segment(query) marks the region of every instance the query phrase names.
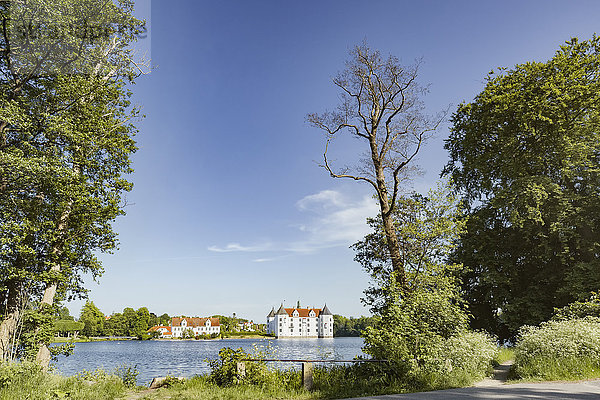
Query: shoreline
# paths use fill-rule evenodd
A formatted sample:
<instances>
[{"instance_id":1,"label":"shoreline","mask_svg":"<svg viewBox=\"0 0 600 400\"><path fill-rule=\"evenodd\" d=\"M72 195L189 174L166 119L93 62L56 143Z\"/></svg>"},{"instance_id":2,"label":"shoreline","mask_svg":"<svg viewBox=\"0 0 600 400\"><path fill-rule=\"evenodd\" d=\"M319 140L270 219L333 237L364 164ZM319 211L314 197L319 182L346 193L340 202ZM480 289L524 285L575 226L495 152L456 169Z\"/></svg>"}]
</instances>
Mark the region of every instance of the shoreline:
<instances>
[{"instance_id":1,"label":"shoreline","mask_svg":"<svg viewBox=\"0 0 600 400\"><path fill-rule=\"evenodd\" d=\"M79 338L71 339L73 338L54 337L50 344L80 343L108 341L127 341L138 340L143 341L134 337L109 337ZM254 335L250 336L237 336L221 338L200 339L188 338L184 339L172 338L158 338L148 339L144 341L201 341L225 340L246 339L244 340L257 339L275 339L273 336L267 336Z\"/></svg>"}]
</instances>

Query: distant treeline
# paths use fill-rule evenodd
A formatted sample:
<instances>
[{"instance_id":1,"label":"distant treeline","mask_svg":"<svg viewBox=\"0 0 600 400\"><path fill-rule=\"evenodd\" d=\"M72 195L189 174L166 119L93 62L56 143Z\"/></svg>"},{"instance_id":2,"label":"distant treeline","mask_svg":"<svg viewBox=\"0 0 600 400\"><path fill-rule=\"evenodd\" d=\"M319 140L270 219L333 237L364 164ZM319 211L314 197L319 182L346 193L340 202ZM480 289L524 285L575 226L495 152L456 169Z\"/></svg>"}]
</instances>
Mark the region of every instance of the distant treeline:
<instances>
[{"instance_id":1,"label":"distant treeline","mask_svg":"<svg viewBox=\"0 0 600 400\"><path fill-rule=\"evenodd\" d=\"M78 334L86 336L121 336L142 337L150 327L157 325L169 325L171 317L166 313L159 316L149 311L146 307L142 307L137 310L128 307L124 309L122 313L114 313L110 316L106 316L95 306L93 302L89 301L83 306L78 322L74 322L75 318L69 315L69 310L65 307L59 308L54 325L58 336L74 336Z\"/></svg>"},{"instance_id":2,"label":"distant treeline","mask_svg":"<svg viewBox=\"0 0 600 400\"><path fill-rule=\"evenodd\" d=\"M91 337L108 336L146 337L148 329L157 325L169 326L172 317L165 313L159 316L144 307L135 310L129 307L124 308L123 312L106 315L99 310L92 301L88 301L82 308L78 321L71 315L66 307L59 307L55 317L54 326L57 336L70 337L80 335ZM220 319L221 333L236 332L238 328L238 323L249 321L243 318L229 317L221 315L212 315ZM258 325L254 329L264 328L264 325Z\"/></svg>"},{"instance_id":3,"label":"distant treeline","mask_svg":"<svg viewBox=\"0 0 600 400\"><path fill-rule=\"evenodd\" d=\"M334 337L356 337L360 336L361 331L367 327L373 324L373 317L366 317L362 316L358 318L351 317L349 318L339 315L334 315L334 331L333 333Z\"/></svg>"}]
</instances>

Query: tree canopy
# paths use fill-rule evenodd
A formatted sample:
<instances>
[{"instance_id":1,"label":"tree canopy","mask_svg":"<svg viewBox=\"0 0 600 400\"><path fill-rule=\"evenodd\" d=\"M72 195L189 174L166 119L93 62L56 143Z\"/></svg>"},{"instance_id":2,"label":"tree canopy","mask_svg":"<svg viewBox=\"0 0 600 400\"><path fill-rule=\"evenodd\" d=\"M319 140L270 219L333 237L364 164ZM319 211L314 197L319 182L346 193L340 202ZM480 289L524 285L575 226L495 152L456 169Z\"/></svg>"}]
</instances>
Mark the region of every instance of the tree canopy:
<instances>
[{"instance_id":1,"label":"tree canopy","mask_svg":"<svg viewBox=\"0 0 600 400\"><path fill-rule=\"evenodd\" d=\"M589 41L569 40L548 62L530 62L489 74L485 88L472 102L461 104L452 117L453 128L445 146L450 151L450 161L443 172L451 176L460 192L469 203L471 216L466 234L461 240L454 259L465 264L464 284L477 327L490 327L503 337L511 337L522 324L536 324L551 317L553 309L586 297L600 285L599 241L600 227L600 143L597 138L600 128L600 40L595 36Z\"/></svg>"},{"instance_id":2,"label":"tree canopy","mask_svg":"<svg viewBox=\"0 0 600 400\"><path fill-rule=\"evenodd\" d=\"M25 2L0 1L0 17L4 31L0 38L0 237L0 303L4 304L0 332L0 351L3 360L9 353L9 343L19 321L22 309L27 303L39 305L39 311L51 314L56 295L60 299L86 295L81 276L83 272L97 277L103 272L95 252L109 252L117 247L116 235L111 226L116 217L123 214L124 194L132 186L123 176L131 172L129 156L137 149L133 137L136 131L132 121L138 111L130 106L127 86L139 73L129 46L144 24L131 16L133 4L130 0L111 1L95 0L32 0ZM49 362L47 343L40 342L39 362L44 366Z\"/></svg>"}]
</instances>

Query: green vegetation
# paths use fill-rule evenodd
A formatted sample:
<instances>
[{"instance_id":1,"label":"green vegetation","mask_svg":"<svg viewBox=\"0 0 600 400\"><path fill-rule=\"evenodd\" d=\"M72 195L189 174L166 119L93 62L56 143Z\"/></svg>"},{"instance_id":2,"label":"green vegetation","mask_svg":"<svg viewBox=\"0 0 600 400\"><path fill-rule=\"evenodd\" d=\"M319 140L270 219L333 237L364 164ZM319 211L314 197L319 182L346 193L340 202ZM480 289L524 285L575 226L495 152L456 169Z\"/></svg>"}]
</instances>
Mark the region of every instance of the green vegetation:
<instances>
[{"instance_id":1,"label":"green vegetation","mask_svg":"<svg viewBox=\"0 0 600 400\"><path fill-rule=\"evenodd\" d=\"M356 258L371 275L373 285L365 291L366 296L363 300L375 315L374 323L363 331L365 346L362 350L376 359L389 361L389 373L394 379L413 389L427 390L468 385L483 378L490 372L491 364L497 350L494 340L485 333L468 331L468 312L461 297L456 272L461 270L461 265L448 265L444 261L464 227L458 200L452 195L450 185L440 184L437 189L429 192L427 197L417 194L399 197L397 206L393 215L395 228L406 272L405 282L406 288L398 283L396 271L391 263L385 240L381 218L369 220L374 232L366 236L364 240L354 245L357 254Z\"/></svg>"},{"instance_id":2,"label":"green vegetation","mask_svg":"<svg viewBox=\"0 0 600 400\"><path fill-rule=\"evenodd\" d=\"M129 102L131 94L127 87L139 74L138 66L134 64L132 44L145 25L132 16L133 2L92 0L32 0L25 2L0 2L0 17L5 33L0 39L0 106L0 236L3 242L0 257L0 303L4 305L0 313L0 361L25 355L47 368L52 354L48 347L53 335L53 317L57 301L85 295L83 274L98 278L104 272L97 254L112 251L118 246L112 224L117 217L124 214L124 195L133 185L124 177L131 172L130 157L136 150L134 136L137 130L131 121L140 114ZM93 26L102 29L103 35L78 35L73 32L78 21L77 30Z\"/></svg>"},{"instance_id":3,"label":"green vegetation","mask_svg":"<svg viewBox=\"0 0 600 400\"><path fill-rule=\"evenodd\" d=\"M122 313L115 313L107 317L89 300L82 308L79 321L85 324L82 334L89 337L104 336L121 336L136 337L142 339L150 338L147 332L150 327L161 324L167 325L171 322L168 314L164 314L159 317L155 314L150 312L146 307L142 307L137 310L129 307L125 308Z\"/></svg>"},{"instance_id":4,"label":"green vegetation","mask_svg":"<svg viewBox=\"0 0 600 400\"><path fill-rule=\"evenodd\" d=\"M600 116L600 38L595 36L589 41L569 40L548 62L529 62L489 73L485 89L471 102L460 105L452 118L453 127L445 146L450 151L450 161L445 168L470 206L467 233L462 237L453 259L466 265L461 275L469 307L474 317L472 327L489 330L503 339L513 338L521 325L535 325L550 318L554 308L585 298L600 286L600 262L597 237L600 233L600 171L598 167Z\"/></svg>"},{"instance_id":5,"label":"green vegetation","mask_svg":"<svg viewBox=\"0 0 600 400\"><path fill-rule=\"evenodd\" d=\"M596 378L600 378L600 319L592 317L580 319L544 322L538 327L526 326L520 329L518 343L515 349L515 363L513 367L513 373L516 378L544 380L566 380Z\"/></svg>"},{"instance_id":6,"label":"green vegetation","mask_svg":"<svg viewBox=\"0 0 600 400\"><path fill-rule=\"evenodd\" d=\"M366 328L374 323L374 318L362 316L358 318L352 318L354 317L347 318L343 316L339 315L334 315L334 328L333 333L334 337L356 337L361 336L361 334Z\"/></svg>"},{"instance_id":7,"label":"green vegetation","mask_svg":"<svg viewBox=\"0 0 600 400\"><path fill-rule=\"evenodd\" d=\"M118 377L100 370L92 372L86 372L76 376L67 378L43 372L41 367L29 362L9 363L0 365L0 400L28 399L33 400L48 400L65 398L77 400L87 400L118 399L126 393L126 387L122 380Z\"/></svg>"},{"instance_id":8,"label":"green vegetation","mask_svg":"<svg viewBox=\"0 0 600 400\"><path fill-rule=\"evenodd\" d=\"M511 360L514 360L515 356L515 353L514 348L510 347L501 347L497 353L493 360L494 364L499 365Z\"/></svg>"}]
</instances>

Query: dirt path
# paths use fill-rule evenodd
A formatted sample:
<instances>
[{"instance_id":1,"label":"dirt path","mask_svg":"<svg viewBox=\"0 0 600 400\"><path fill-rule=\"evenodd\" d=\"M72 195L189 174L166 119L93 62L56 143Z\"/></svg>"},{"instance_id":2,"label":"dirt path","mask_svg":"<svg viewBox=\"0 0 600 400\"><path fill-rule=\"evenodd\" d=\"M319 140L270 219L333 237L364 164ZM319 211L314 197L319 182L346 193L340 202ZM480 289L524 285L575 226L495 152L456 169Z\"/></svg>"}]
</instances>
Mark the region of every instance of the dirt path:
<instances>
[{"instance_id":1,"label":"dirt path","mask_svg":"<svg viewBox=\"0 0 600 400\"><path fill-rule=\"evenodd\" d=\"M494 368L493 376L485 379L479 382L474 385L476 387L486 387L499 386L505 383L507 379L510 368L513 364L512 360L506 362Z\"/></svg>"}]
</instances>

